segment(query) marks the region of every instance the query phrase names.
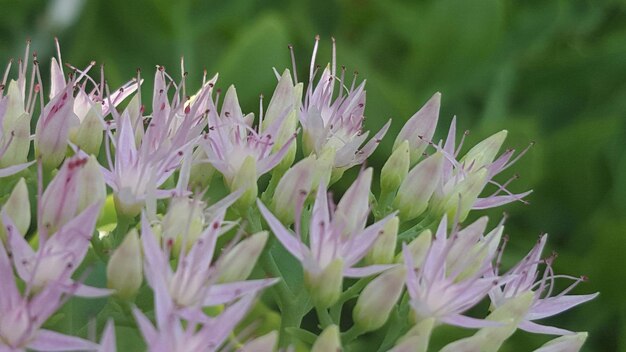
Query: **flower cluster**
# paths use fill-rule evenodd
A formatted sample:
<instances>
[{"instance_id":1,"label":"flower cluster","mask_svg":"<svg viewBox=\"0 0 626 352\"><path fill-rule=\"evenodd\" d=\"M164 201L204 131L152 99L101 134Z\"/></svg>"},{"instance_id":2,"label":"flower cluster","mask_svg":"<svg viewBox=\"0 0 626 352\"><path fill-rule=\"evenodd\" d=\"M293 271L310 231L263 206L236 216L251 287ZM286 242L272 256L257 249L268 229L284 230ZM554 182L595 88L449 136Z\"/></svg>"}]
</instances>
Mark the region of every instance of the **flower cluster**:
<instances>
[{"instance_id":1,"label":"flower cluster","mask_svg":"<svg viewBox=\"0 0 626 352\"><path fill-rule=\"evenodd\" d=\"M364 128L366 81L345 83L345 67L338 76L334 40L332 62L318 75L316 37L307 84L302 83L288 70L276 75L277 87L266 109L261 99L259 115L244 114L233 86L221 97L217 76L204 80L196 95L187 96L187 72L176 81L163 66L156 66L150 109L144 103L141 73L111 93L101 68L99 78L92 78L95 61L81 69L62 62L60 51L51 61L51 85L44 87L36 54L30 63L28 46L17 66L17 79L11 79L14 68L10 62L0 85L0 280L4 291L0 298L0 351L116 351L118 346L153 351L268 351L310 347L313 352L359 348L362 335L376 330L380 340L368 338L381 351L427 351L432 331L442 324L477 330L473 336L447 343L444 351L497 351L516 330L558 336L537 351L576 351L582 346L587 335L536 322L595 298L597 294L569 294L584 279L554 273L552 264L556 256L541 257L548 237L543 234L525 258L503 270L501 263L505 245L504 220L491 229L488 217L472 217L473 211L524 201L531 191L514 194L495 178L524 154L510 149L498 155L508 132L501 130L461 154L463 140L457 145L456 122L453 118L445 141L434 140L442 95L437 93L404 124L382 169L363 166L388 131L389 121L370 140ZM362 168L336 204L332 191L352 167ZM94 311L71 310L77 296L93 302ZM482 302L490 302L490 314L476 317L471 309ZM572 280L572 285L558 292L556 280ZM380 194L372 192L374 180L380 180ZM74 318L85 323L79 326L62 322ZM338 327L349 319L354 324L346 330ZM495 193L485 194L485 188L495 186Z\"/></svg>"}]
</instances>

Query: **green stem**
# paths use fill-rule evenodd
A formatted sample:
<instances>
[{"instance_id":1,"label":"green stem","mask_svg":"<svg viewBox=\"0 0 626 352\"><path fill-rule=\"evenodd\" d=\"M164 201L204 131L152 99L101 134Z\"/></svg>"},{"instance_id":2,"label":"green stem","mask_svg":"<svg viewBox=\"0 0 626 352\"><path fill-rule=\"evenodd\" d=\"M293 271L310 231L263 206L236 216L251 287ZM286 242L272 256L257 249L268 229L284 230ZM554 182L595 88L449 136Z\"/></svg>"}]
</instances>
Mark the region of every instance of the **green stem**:
<instances>
[{"instance_id":1,"label":"green stem","mask_svg":"<svg viewBox=\"0 0 626 352\"><path fill-rule=\"evenodd\" d=\"M400 335L400 330L402 320L400 315L397 309L394 309L387 325L387 332L377 352L383 352L389 350L393 345Z\"/></svg>"},{"instance_id":2,"label":"green stem","mask_svg":"<svg viewBox=\"0 0 626 352\"><path fill-rule=\"evenodd\" d=\"M346 346L355 339L363 333L363 332L357 325L353 325L350 329L343 334L342 335L342 343L345 347Z\"/></svg>"},{"instance_id":3,"label":"green stem","mask_svg":"<svg viewBox=\"0 0 626 352\"><path fill-rule=\"evenodd\" d=\"M316 312L321 325L322 329L324 329L329 326L334 324L333 320L329 313L327 309L323 308L316 307Z\"/></svg>"}]
</instances>

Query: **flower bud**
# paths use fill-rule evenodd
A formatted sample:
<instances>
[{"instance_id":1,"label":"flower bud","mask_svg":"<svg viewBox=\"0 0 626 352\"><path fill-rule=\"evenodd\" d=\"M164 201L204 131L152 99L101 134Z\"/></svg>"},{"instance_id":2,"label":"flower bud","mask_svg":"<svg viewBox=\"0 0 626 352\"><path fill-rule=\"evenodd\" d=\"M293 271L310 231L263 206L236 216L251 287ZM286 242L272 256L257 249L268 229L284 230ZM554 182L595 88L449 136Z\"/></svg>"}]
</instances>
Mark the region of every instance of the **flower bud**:
<instances>
[{"instance_id":1,"label":"flower bud","mask_svg":"<svg viewBox=\"0 0 626 352\"><path fill-rule=\"evenodd\" d=\"M415 165L420 158L434 134L439 115L441 97L441 93L437 92L429 99L427 103L406 122L395 140L393 149L396 150L405 140L409 141L409 145L411 165Z\"/></svg>"},{"instance_id":2,"label":"flower bud","mask_svg":"<svg viewBox=\"0 0 626 352\"><path fill-rule=\"evenodd\" d=\"M393 204L400 212L400 217L405 221L413 219L422 214L428 206L431 197L436 187L441 181L444 159L442 153L435 153L414 167L401 184Z\"/></svg>"},{"instance_id":3,"label":"flower bud","mask_svg":"<svg viewBox=\"0 0 626 352\"><path fill-rule=\"evenodd\" d=\"M274 351L278 338L278 333L274 330L262 336L258 337L253 340L248 342L237 351L241 352L259 352Z\"/></svg>"},{"instance_id":4,"label":"flower bud","mask_svg":"<svg viewBox=\"0 0 626 352\"><path fill-rule=\"evenodd\" d=\"M434 318L429 318L423 320L408 331L405 335L400 338L395 346L388 352L427 352L433 327L435 322Z\"/></svg>"},{"instance_id":5,"label":"flower bud","mask_svg":"<svg viewBox=\"0 0 626 352\"><path fill-rule=\"evenodd\" d=\"M73 128L77 127L80 123L78 118L73 111L74 98L72 94L73 84L70 83L46 105L37 122L35 134L35 146L36 156L42 158L44 166L50 169L58 166L65 157L69 132Z\"/></svg>"},{"instance_id":6,"label":"flower bud","mask_svg":"<svg viewBox=\"0 0 626 352\"><path fill-rule=\"evenodd\" d=\"M113 253L110 258L107 268L107 286L112 289L116 290L116 294L121 298L128 299L134 296L140 288L143 279L142 270L142 256L139 238L136 230L132 229L125 237L123 241L120 245Z\"/></svg>"},{"instance_id":7,"label":"flower bud","mask_svg":"<svg viewBox=\"0 0 626 352\"><path fill-rule=\"evenodd\" d=\"M533 352L578 352L582 347L584 343L587 338L588 334L587 332L581 332L571 335L563 335L548 342Z\"/></svg>"},{"instance_id":8,"label":"flower bud","mask_svg":"<svg viewBox=\"0 0 626 352\"><path fill-rule=\"evenodd\" d=\"M305 271L304 276L305 284L311 296L314 306L321 309L327 308L336 303L340 296L342 291L343 271L343 259L337 258L320 271L316 272Z\"/></svg>"},{"instance_id":9,"label":"flower bud","mask_svg":"<svg viewBox=\"0 0 626 352\"><path fill-rule=\"evenodd\" d=\"M384 325L401 294L404 286L406 270L403 266L398 266L384 272L369 283L360 294L353 312L353 319L356 325L364 331L370 331L375 330Z\"/></svg>"},{"instance_id":10,"label":"flower bud","mask_svg":"<svg viewBox=\"0 0 626 352\"><path fill-rule=\"evenodd\" d=\"M92 191L83 189L81 174L82 170L88 162L88 158L79 156L75 156L66 160L56 175L48 185L41 199L41 214L39 214L41 222L50 235L71 219L74 218L79 211L79 199L82 197L91 197L80 193L90 192Z\"/></svg>"},{"instance_id":11,"label":"flower bud","mask_svg":"<svg viewBox=\"0 0 626 352\"><path fill-rule=\"evenodd\" d=\"M409 170L410 156L409 147L409 143L406 139L395 149L382 168L380 177L381 193L386 194L390 193L393 194L397 191L403 181L406 177Z\"/></svg>"},{"instance_id":12,"label":"flower bud","mask_svg":"<svg viewBox=\"0 0 626 352\"><path fill-rule=\"evenodd\" d=\"M394 260L394 256L397 243L397 237L399 225L399 219L397 216L390 219L383 228L382 234L376 238L372 247L364 259L367 264L391 264Z\"/></svg>"},{"instance_id":13,"label":"flower bud","mask_svg":"<svg viewBox=\"0 0 626 352\"><path fill-rule=\"evenodd\" d=\"M424 260L429 249L432 241L432 234L431 230L427 229L422 232L412 241L407 245L407 247L412 256L415 268L419 268ZM396 257L396 263L404 263L403 253L401 251Z\"/></svg>"},{"instance_id":14,"label":"flower bud","mask_svg":"<svg viewBox=\"0 0 626 352\"><path fill-rule=\"evenodd\" d=\"M343 238L348 238L364 229L366 224L366 220L369 213L369 197L373 172L373 168L368 168L361 172L353 184L348 189L337 205L333 219L333 223L340 229Z\"/></svg>"},{"instance_id":15,"label":"flower bud","mask_svg":"<svg viewBox=\"0 0 626 352\"><path fill-rule=\"evenodd\" d=\"M90 205L96 202L105 201L107 197L105 181L97 159L92 154L88 159L80 171L80 177L78 190L78 202L77 213L78 213L85 209Z\"/></svg>"},{"instance_id":16,"label":"flower bud","mask_svg":"<svg viewBox=\"0 0 626 352\"><path fill-rule=\"evenodd\" d=\"M25 235L29 228L31 219L30 204L28 195L28 191L25 180L21 178L14 188L7 201L2 208L11 219L21 235ZM6 229L0 217L0 239L6 244Z\"/></svg>"},{"instance_id":17,"label":"flower bud","mask_svg":"<svg viewBox=\"0 0 626 352\"><path fill-rule=\"evenodd\" d=\"M233 282L246 280L250 275L255 266L258 259L266 243L268 236L268 231L261 231L245 239L239 243L227 253L224 256L223 260L220 265L220 275L218 281L223 283L228 282Z\"/></svg>"},{"instance_id":18,"label":"flower bud","mask_svg":"<svg viewBox=\"0 0 626 352\"><path fill-rule=\"evenodd\" d=\"M432 205L436 212L442 214L447 213L449 219L454 219L458 211L458 216L459 222L464 221L471 209L474 203L483 189L487 181L488 174L488 170L484 168L473 172L469 173L465 179L457 184L450 193L444 196L443 201L439 200L436 202L440 205Z\"/></svg>"},{"instance_id":19,"label":"flower bud","mask_svg":"<svg viewBox=\"0 0 626 352\"><path fill-rule=\"evenodd\" d=\"M24 163L27 161L27 157L30 147L30 115L25 112L24 105L24 99L16 81L11 80L8 88L6 109L2 118L2 136L4 143L10 142L6 150L0 159L0 166L2 168Z\"/></svg>"},{"instance_id":20,"label":"flower bud","mask_svg":"<svg viewBox=\"0 0 626 352\"><path fill-rule=\"evenodd\" d=\"M102 123L102 105L99 103L95 103L90 108L84 117L80 118L80 125L71 129L69 137L70 141L78 146L82 150L89 154L98 155L103 138L103 133L104 129Z\"/></svg>"},{"instance_id":21,"label":"flower bud","mask_svg":"<svg viewBox=\"0 0 626 352\"><path fill-rule=\"evenodd\" d=\"M482 141L470 149L460 161L469 167L471 165L471 170L476 170L488 165L493 162L508 133L505 129L496 133Z\"/></svg>"},{"instance_id":22,"label":"flower bud","mask_svg":"<svg viewBox=\"0 0 626 352\"><path fill-rule=\"evenodd\" d=\"M247 156L235 176L230 187L231 191L243 190L242 194L235 204L239 209L246 210L253 204L256 199L258 192L256 165L255 159L251 156Z\"/></svg>"},{"instance_id":23,"label":"flower bud","mask_svg":"<svg viewBox=\"0 0 626 352\"><path fill-rule=\"evenodd\" d=\"M337 325L330 325L321 333L311 348L311 352L330 352L341 351L342 349L340 337L340 333L339 329Z\"/></svg>"},{"instance_id":24,"label":"flower bud","mask_svg":"<svg viewBox=\"0 0 626 352\"><path fill-rule=\"evenodd\" d=\"M299 194L308 194L312 191L314 175L319 167L314 155L310 155L297 163L289 169L285 173L278 183L276 189L277 191L272 198L271 205L273 212L282 223L287 226L293 223L295 215L295 210L297 202L297 198Z\"/></svg>"},{"instance_id":25,"label":"flower bud","mask_svg":"<svg viewBox=\"0 0 626 352\"><path fill-rule=\"evenodd\" d=\"M171 198L170 205L167 212L164 217L162 223L162 235L165 241L172 239L173 243L172 253L176 254L180 253L184 242L185 252L189 250L193 245L202 232L204 227L204 216L203 214L204 204L200 201L181 196Z\"/></svg>"}]
</instances>

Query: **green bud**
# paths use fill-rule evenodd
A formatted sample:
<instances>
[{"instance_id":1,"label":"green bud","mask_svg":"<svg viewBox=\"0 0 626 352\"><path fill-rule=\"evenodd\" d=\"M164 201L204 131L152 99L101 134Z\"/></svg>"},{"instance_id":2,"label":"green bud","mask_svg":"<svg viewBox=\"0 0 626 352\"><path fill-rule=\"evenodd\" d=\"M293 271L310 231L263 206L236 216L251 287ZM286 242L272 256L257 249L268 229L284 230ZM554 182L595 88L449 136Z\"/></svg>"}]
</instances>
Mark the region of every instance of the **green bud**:
<instances>
[{"instance_id":1,"label":"green bud","mask_svg":"<svg viewBox=\"0 0 626 352\"><path fill-rule=\"evenodd\" d=\"M364 259L367 264L389 264L393 262L397 243L397 237L399 225L399 219L397 216L390 219L383 228L382 234L376 238L372 247Z\"/></svg>"},{"instance_id":2,"label":"green bud","mask_svg":"<svg viewBox=\"0 0 626 352\"><path fill-rule=\"evenodd\" d=\"M264 335L259 337L258 337L253 340L248 342L237 351L241 352L255 352L270 351L274 351L277 343L278 337L278 332L274 330Z\"/></svg>"},{"instance_id":3,"label":"green bud","mask_svg":"<svg viewBox=\"0 0 626 352\"><path fill-rule=\"evenodd\" d=\"M330 325L321 333L315 342L311 349L311 352L330 352L341 351L342 349L340 337L340 332L338 326L334 325Z\"/></svg>"},{"instance_id":4,"label":"green bud","mask_svg":"<svg viewBox=\"0 0 626 352\"><path fill-rule=\"evenodd\" d=\"M246 280L250 275L255 266L258 259L267 241L268 235L268 231L261 231L245 239L239 243L230 251L226 253L220 265L220 275L218 281L223 283L241 281Z\"/></svg>"},{"instance_id":5,"label":"green bud","mask_svg":"<svg viewBox=\"0 0 626 352\"><path fill-rule=\"evenodd\" d=\"M277 184L276 191L271 202L271 207L273 212L282 223L287 226L294 222L295 214L296 200L300 193L307 194L311 193L316 172L319 172L319 164L314 155L310 155L297 163L286 172Z\"/></svg>"},{"instance_id":6,"label":"green bud","mask_svg":"<svg viewBox=\"0 0 626 352\"><path fill-rule=\"evenodd\" d=\"M431 244L432 238L432 234L431 230L427 229L420 233L420 235L410 242L407 246L412 256L414 262L415 268L419 268L424 260L429 249ZM403 253L401 251L396 257L396 263L404 263Z\"/></svg>"},{"instance_id":7,"label":"green bud","mask_svg":"<svg viewBox=\"0 0 626 352\"><path fill-rule=\"evenodd\" d=\"M402 183L392 205L400 211L400 217L405 221L413 219L422 214L427 208L431 197L437 186L441 181L443 171L444 159L442 154L438 152L419 163L410 171Z\"/></svg>"},{"instance_id":8,"label":"green bud","mask_svg":"<svg viewBox=\"0 0 626 352\"><path fill-rule=\"evenodd\" d=\"M104 177L100 169L100 165L94 155L90 156L85 165L80 172L80 176L78 196L78 202L77 213L79 213L95 202L105 201L107 197Z\"/></svg>"},{"instance_id":9,"label":"green bud","mask_svg":"<svg viewBox=\"0 0 626 352\"><path fill-rule=\"evenodd\" d=\"M488 170L484 168L473 172L469 173L465 179L455 186L453 190L443 198L443 202L438 202L440 206L434 206L432 207L438 210L434 210L440 214L447 213L449 219L454 219L458 212L458 216L459 222L464 221L469 213L474 203L483 189L486 183L488 175Z\"/></svg>"},{"instance_id":10,"label":"green bud","mask_svg":"<svg viewBox=\"0 0 626 352\"><path fill-rule=\"evenodd\" d=\"M340 296L342 291L343 271L343 262L341 259L337 258L320 271L316 272L305 271L304 276L305 284L311 296L314 306L321 309L327 308L336 303Z\"/></svg>"},{"instance_id":11,"label":"green bud","mask_svg":"<svg viewBox=\"0 0 626 352\"><path fill-rule=\"evenodd\" d=\"M5 142L11 141L8 147L0 159L0 168L8 167L26 162L30 147L30 123L31 117L26 112L24 108L24 99L16 81L12 80L9 84L7 95L7 104L2 123L3 138Z\"/></svg>"},{"instance_id":12,"label":"green bud","mask_svg":"<svg viewBox=\"0 0 626 352\"><path fill-rule=\"evenodd\" d=\"M363 290L360 294L353 312L353 319L356 325L363 331L372 331L378 329L384 325L401 294L404 286L406 270L403 266L397 266L383 273L370 282Z\"/></svg>"},{"instance_id":13,"label":"green bud","mask_svg":"<svg viewBox=\"0 0 626 352\"><path fill-rule=\"evenodd\" d=\"M120 245L113 253L110 258L107 268L107 286L112 289L116 290L116 295L121 298L126 299L132 298L136 294L140 287L143 279L142 270L142 256L140 243L137 231L133 228L125 237L123 241Z\"/></svg>"},{"instance_id":14,"label":"green bud","mask_svg":"<svg viewBox=\"0 0 626 352\"><path fill-rule=\"evenodd\" d=\"M27 186L24 178L21 178L14 188L7 201L2 208L14 223L20 234L25 235L29 229L31 218L30 205ZM6 232L5 227L0 216L0 238L2 242L6 242Z\"/></svg>"},{"instance_id":15,"label":"green bud","mask_svg":"<svg viewBox=\"0 0 626 352\"><path fill-rule=\"evenodd\" d=\"M381 194L387 194L389 193L394 194L398 189L405 178L409 170L410 157L409 148L409 142L405 140L395 149L382 168L380 180L381 190Z\"/></svg>"},{"instance_id":16,"label":"green bud","mask_svg":"<svg viewBox=\"0 0 626 352\"><path fill-rule=\"evenodd\" d=\"M208 188L216 171L216 169L208 162L204 161L202 162L194 162L191 167L189 178L189 189L194 190L202 190ZM192 159L195 161L206 158L206 154L202 148L198 148L193 152Z\"/></svg>"},{"instance_id":17,"label":"green bud","mask_svg":"<svg viewBox=\"0 0 626 352\"><path fill-rule=\"evenodd\" d=\"M235 204L239 209L246 210L253 205L258 193L256 166L256 160L251 156L247 156L244 160L239 170L234 177L231 186L231 191L243 190L241 197L237 200Z\"/></svg>"},{"instance_id":18,"label":"green bud","mask_svg":"<svg viewBox=\"0 0 626 352\"><path fill-rule=\"evenodd\" d=\"M482 141L469 150L459 162L463 163L468 166L472 165L472 170L476 170L490 164L494 161L496 156L504 141L508 133L505 129L496 133Z\"/></svg>"},{"instance_id":19,"label":"green bud","mask_svg":"<svg viewBox=\"0 0 626 352\"><path fill-rule=\"evenodd\" d=\"M69 139L75 144L88 154L98 155L103 138L103 133L104 129L102 125L102 105L96 102L90 109L78 126L73 128L70 132Z\"/></svg>"},{"instance_id":20,"label":"green bud","mask_svg":"<svg viewBox=\"0 0 626 352\"><path fill-rule=\"evenodd\" d=\"M162 224L163 238L166 240L173 239L173 245L172 252L176 255L182 250L183 242L185 247L185 252L189 251L197 239L201 234L204 228L204 217L203 212L204 206L203 202L185 197L179 196L171 199L170 205L167 212L163 218Z\"/></svg>"},{"instance_id":21,"label":"green bud","mask_svg":"<svg viewBox=\"0 0 626 352\"><path fill-rule=\"evenodd\" d=\"M429 318L423 320L411 328L405 335L400 338L395 346L388 352L404 352L408 351L415 352L427 352L432 331L435 324L434 318Z\"/></svg>"}]
</instances>

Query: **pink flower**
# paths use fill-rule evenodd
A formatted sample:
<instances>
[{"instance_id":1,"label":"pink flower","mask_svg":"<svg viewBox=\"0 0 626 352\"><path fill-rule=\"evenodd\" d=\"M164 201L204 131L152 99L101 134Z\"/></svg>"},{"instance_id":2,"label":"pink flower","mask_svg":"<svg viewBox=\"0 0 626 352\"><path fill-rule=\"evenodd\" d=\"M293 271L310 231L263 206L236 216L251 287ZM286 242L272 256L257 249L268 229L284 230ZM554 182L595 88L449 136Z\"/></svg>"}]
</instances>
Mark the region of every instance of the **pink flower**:
<instances>
[{"instance_id":1,"label":"pink flower","mask_svg":"<svg viewBox=\"0 0 626 352\"><path fill-rule=\"evenodd\" d=\"M300 116L300 120L304 133L303 140L306 153L314 153L320 156L325 148L333 148L336 153L334 167L340 169L345 169L361 164L374 152L390 125L390 121L371 139L361 148L361 146L367 139L369 131L363 132L365 101L365 81L355 87L355 80L349 89L345 86L344 77L345 69L339 81L340 89L338 96L333 100L333 96L335 85L338 79L336 75L336 62L335 45L333 39L333 51L331 67L326 66L316 86L312 85L317 70L314 69L319 37L316 37L311 63L309 83Z\"/></svg>"},{"instance_id":2,"label":"pink flower","mask_svg":"<svg viewBox=\"0 0 626 352\"><path fill-rule=\"evenodd\" d=\"M512 278L502 286L495 287L489 293L493 306L497 308L506 302L507 300L529 291L533 292L534 296L533 302L523 321L519 325L520 329L534 333L558 335L574 334L570 331L555 327L541 325L532 321L553 316L598 297L598 293L583 295L568 295L580 282L585 281L585 277L577 278L565 275L555 275L552 268L552 263L555 258L554 255L543 261L540 257L547 240L547 235L542 235L536 244L522 261L504 275ZM568 288L553 296L554 283L556 278L566 278L574 281ZM545 264L546 267L541 277L538 269L540 264ZM496 267L493 274L498 276L498 271Z\"/></svg>"}]
</instances>

